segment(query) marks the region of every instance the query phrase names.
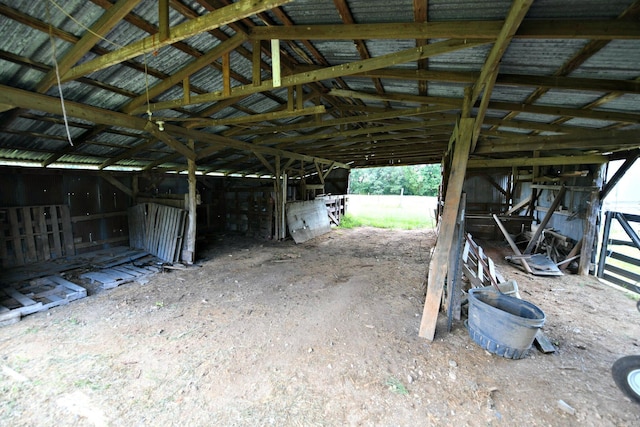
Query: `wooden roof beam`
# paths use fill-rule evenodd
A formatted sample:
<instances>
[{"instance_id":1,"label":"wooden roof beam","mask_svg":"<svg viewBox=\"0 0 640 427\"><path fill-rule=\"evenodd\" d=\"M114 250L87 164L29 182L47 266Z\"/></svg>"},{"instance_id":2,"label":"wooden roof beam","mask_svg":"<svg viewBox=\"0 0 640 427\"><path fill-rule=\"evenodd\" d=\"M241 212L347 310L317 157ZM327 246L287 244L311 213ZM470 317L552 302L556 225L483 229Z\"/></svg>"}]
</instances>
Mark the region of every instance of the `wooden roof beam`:
<instances>
[{"instance_id":1,"label":"wooden roof beam","mask_svg":"<svg viewBox=\"0 0 640 427\"><path fill-rule=\"evenodd\" d=\"M437 22L432 21L423 23L409 22L370 24L342 24L253 27L248 36L253 40L339 40L362 39L366 40L381 39L425 39L434 38L477 39L496 40L503 26L504 21L449 21ZM514 35L516 39L588 39L595 40L640 39L640 29L636 23L613 20L524 20Z\"/></svg>"},{"instance_id":2,"label":"wooden roof beam","mask_svg":"<svg viewBox=\"0 0 640 427\"><path fill-rule=\"evenodd\" d=\"M282 77L280 87L295 86L357 73L403 63L410 62L445 53L477 46L487 43L486 41L464 40L446 40L421 47L409 49L378 57L320 69L315 71L295 74ZM273 80L268 80L257 86L251 84L232 88L230 95L224 95L221 91L213 92L208 94L192 96L188 103L181 99L172 100L164 102L152 103L150 107L151 111L155 111L189 105L219 101L230 97L234 97L267 91L274 89ZM147 109L139 108L131 113L143 113Z\"/></svg>"},{"instance_id":3,"label":"wooden roof beam","mask_svg":"<svg viewBox=\"0 0 640 427\"><path fill-rule=\"evenodd\" d=\"M640 114L617 112L601 110L590 110L575 108L533 105L516 103L490 101L487 108L496 110L558 116L578 117L609 121L614 121L626 123L640 123ZM459 107L463 101L459 98L427 97L416 95L386 93L383 98L379 95L363 92L349 91L345 91L333 89L329 93L340 96L349 96L364 99L387 99L402 102L449 106L453 108ZM509 126L508 122L504 121L503 126Z\"/></svg>"},{"instance_id":4,"label":"wooden roof beam","mask_svg":"<svg viewBox=\"0 0 640 427\"><path fill-rule=\"evenodd\" d=\"M228 147L242 151L257 151L264 154L278 155L282 157L308 161L318 161L322 163L330 164L333 160L312 157L269 147L257 146L250 143L200 131L192 130L169 124L164 124L165 130L174 136L193 139L207 145L209 149L213 148ZM67 116L83 119L100 125L115 126L139 130L144 130L148 122L146 119L70 101L66 101L65 105ZM23 108L46 112L53 114L62 115L62 108L59 99L19 89L4 85L0 85L0 104L6 104L19 108ZM336 166L349 169L348 165L340 163Z\"/></svg>"},{"instance_id":5,"label":"wooden roof beam","mask_svg":"<svg viewBox=\"0 0 640 427\"><path fill-rule=\"evenodd\" d=\"M57 60L57 66L59 75L63 75L69 71L84 55L92 49L94 45L127 15L141 0L120 0L106 11L102 15L81 38L61 58ZM44 93L57 83L56 70L52 68L45 76L36 87L36 91L40 93Z\"/></svg>"},{"instance_id":6,"label":"wooden roof beam","mask_svg":"<svg viewBox=\"0 0 640 427\"><path fill-rule=\"evenodd\" d=\"M177 84L182 84L184 79L204 68L223 55L238 47L247 40L246 35L242 34L236 34L236 35L218 45L206 53L165 79L150 87L148 91L131 100L126 106L122 108L123 112L129 113L136 108L144 104L149 99L154 98L165 92Z\"/></svg>"},{"instance_id":7,"label":"wooden roof beam","mask_svg":"<svg viewBox=\"0 0 640 427\"><path fill-rule=\"evenodd\" d=\"M81 76L109 67L140 55L151 52L160 48L183 40L203 32L211 30L265 10L287 3L292 0L241 0L231 5L178 25L170 29L170 37L160 41L158 36L153 35L132 43L129 45L77 66L68 71L63 77L63 81L73 80Z\"/></svg>"},{"instance_id":8,"label":"wooden roof beam","mask_svg":"<svg viewBox=\"0 0 640 427\"><path fill-rule=\"evenodd\" d=\"M524 18L533 2L533 0L514 0L505 20L504 24L484 63L477 81L474 86L470 102L472 106L482 93L483 97L477 112L472 136L471 147L471 152L474 151L491 95L498 73L500 62L516 31L521 24Z\"/></svg>"}]
</instances>

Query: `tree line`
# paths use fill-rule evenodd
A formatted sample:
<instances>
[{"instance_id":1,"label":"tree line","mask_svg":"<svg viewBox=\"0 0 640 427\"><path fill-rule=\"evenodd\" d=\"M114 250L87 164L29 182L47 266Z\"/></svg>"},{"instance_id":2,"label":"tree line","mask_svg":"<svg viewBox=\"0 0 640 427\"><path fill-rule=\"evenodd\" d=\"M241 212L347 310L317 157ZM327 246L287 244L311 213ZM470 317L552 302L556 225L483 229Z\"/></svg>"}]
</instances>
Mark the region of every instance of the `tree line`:
<instances>
[{"instance_id":1,"label":"tree line","mask_svg":"<svg viewBox=\"0 0 640 427\"><path fill-rule=\"evenodd\" d=\"M437 196L438 192L438 188L441 182L441 168L439 164L433 164L429 165L418 165L399 167L361 168L351 170L350 174L349 193L354 194L391 195L398 195Z\"/></svg>"}]
</instances>

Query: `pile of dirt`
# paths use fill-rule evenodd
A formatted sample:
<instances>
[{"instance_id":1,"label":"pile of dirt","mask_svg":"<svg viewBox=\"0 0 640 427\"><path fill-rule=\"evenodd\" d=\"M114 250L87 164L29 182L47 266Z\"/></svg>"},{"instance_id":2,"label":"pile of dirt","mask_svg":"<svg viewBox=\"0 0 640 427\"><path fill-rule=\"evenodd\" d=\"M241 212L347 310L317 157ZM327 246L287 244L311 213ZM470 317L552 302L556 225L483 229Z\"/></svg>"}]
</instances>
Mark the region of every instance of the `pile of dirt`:
<instances>
[{"instance_id":1,"label":"pile of dirt","mask_svg":"<svg viewBox=\"0 0 640 427\"><path fill-rule=\"evenodd\" d=\"M504 277L516 279L522 296L544 310L548 320L543 330L559 350L546 356L533 349L525 359L509 360L490 354L472 342L461 321L449 335L439 329L433 344L417 337L424 301L424 280L435 235L431 230L401 231L361 228L349 230L339 229L303 244L251 240L233 235L219 236L209 243L198 266L153 276L146 285L127 284L51 310L26 317L21 322L0 329L0 419L2 425L104 425L123 426L146 425L304 425L472 425L640 425L640 410L616 388L610 374L611 364L622 355L639 353L640 317L633 300L590 277L566 276L558 278L533 278L494 258Z\"/></svg>"}]
</instances>

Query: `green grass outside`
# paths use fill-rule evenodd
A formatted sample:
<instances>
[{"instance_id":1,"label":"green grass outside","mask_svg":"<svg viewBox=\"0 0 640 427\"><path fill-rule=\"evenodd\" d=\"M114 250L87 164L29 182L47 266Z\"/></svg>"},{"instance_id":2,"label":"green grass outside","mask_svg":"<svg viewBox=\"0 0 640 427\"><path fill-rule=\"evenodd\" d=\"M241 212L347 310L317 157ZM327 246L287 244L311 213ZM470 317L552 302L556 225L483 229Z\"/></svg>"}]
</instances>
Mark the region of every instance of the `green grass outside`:
<instances>
[{"instance_id":1,"label":"green grass outside","mask_svg":"<svg viewBox=\"0 0 640 427\"><path fill-rule=\"evenodd\" d=\"M348 228L368 226L379 228L406 229L434 228L435 224L433 209L434 198L410 196L360 196L350 195L347 214L341 218L341 228Z\"/></svg>"}]
</instances>

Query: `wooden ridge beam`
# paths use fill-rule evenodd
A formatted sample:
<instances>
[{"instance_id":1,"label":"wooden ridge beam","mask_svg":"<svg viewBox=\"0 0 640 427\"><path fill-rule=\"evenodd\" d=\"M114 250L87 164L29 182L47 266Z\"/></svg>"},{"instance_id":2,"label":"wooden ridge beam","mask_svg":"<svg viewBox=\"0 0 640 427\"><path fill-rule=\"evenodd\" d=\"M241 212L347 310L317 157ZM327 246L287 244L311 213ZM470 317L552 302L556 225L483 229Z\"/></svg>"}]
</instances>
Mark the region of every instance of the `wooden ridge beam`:
<instances>
[{"instance_id":1,"label":"wooden ridge beam","mask_svg":"<svg viewBox=\"0 0 640 427\"><path fill-rule=\"evenodd\" d=\"M531 157L496 159L470 159L467 165L469 169L492 168L512 167L533 166L554 166L565 165L588 164L603 164L609 161L608 157L601 155L583 155L579 156L557 156L530 158Z\"/></svg>"},{"instance_id":2,"label":"wooden ridge beam","mask_svg":"<svg viewBox=\"0 0 640 427\"><path fill-rule=\"evenodd\" d=\"M186 39L200 33L215 29L246 17L282 5L292 0L241 0L233 4L178 25L170 29L171 36L162 41L157 35L149 36L97 58L78 65L67 72L62 78L63 82L69 81L93 72L109 67L140 55L145 54Z\"/></svg>"},{"instance_id":3,"label":"wooden ridge beam","mask_svg":"<svg viewBox=\"0 0 640 427\"><path fill-rule=\"evenodd\" d=\"M611 92L640 93L640 80L624 80L555 76L545 76L510 74L499 73L495 85L514 86L539 87L553 89L582 90L600 92ZM428 70L384 69L380 69L356 74L351 77L369 78L373 77L404 80L435 81L462 83L472 83L478 80L479 73L475 72ZM303 66L299 70L316 68Z\"/></svg>"},{"instance_id":4,"label":"wooden ridge beam","mask_svg":"<svg viewBox=\"0 0 640 427\"><path fill-rule=\"evenodd\" d=\"M591 131L575 131L571 134L551 136L533 136L515 137L504 140L480 140L474 154L489 154L552 150L573 150L577 149L590 150L609 150L613 147L622 147L627 146L631 148L640 145L640 138L636 130L595 130Z\"/></svg>"},{"instance_id":5,"label":"wooden ridge beam","mask_svg":"<svg viewBox=\"0 0 640 427\"><path fill-rule=\"evenodd\" d=\"M454 21L438 22L430 21L425 23L411 22L368 24L348 24L273 26L253 27L249 35L251 40L339 40L362 39L366 40L383 39L427 39L431 38L466 39L496 39L503 25L503 21ZM640 39L640 29L636 23L611 20L524 20L513 38L534 39L588 39L593 40Z\"/></svg>"},{"instance_id":6,"label":"wooden ridge beam","mask_svg":"<svg viewBox=\"0 0 640 427\"><path fill-rule=\"evenodd\" d=\"M609 121L628 123L640 123L640 114L609 111L549 106L532 105L516 103L490 101L487 109L492 109L504 111L528 113L558 116L564 116L586 118ZM402 102L417 103L433 105L446 105L459 108L462 104L462 98L453 98L435 97L393 93L388 93L381 95L364 92L333 89L328 93L333 95L338 96L377 100L385 99ZM503 121L503 126L509 126L508 121Z\"/></svg>"},{"instance_id":7,"label":"wooden ridge beam","mask_svg":"<svg viewBox=\"0 0 640 427\"><path fill-rule=\"evenodd\" d=\"M287 87L310 83L333 78L350 75L355 73L423 59L428 57L487 44L487 41L467 40L446 40L421 47L408 49L402 51L373 58L330 67L326 67L315 71L300 73L282 77L280 87ZM188 103L181 99L172 100L163 102L153 103L149 106L152 112L189 105L219 101L228 98L268 91L274 89L273 80L268 80L257 86L250 84L232 88L230 95L226 96L220 91L200 95L192 96ZM147 108L139 108L131 112L135 114L144 113Z\"/></svg>"}]
</instances>

